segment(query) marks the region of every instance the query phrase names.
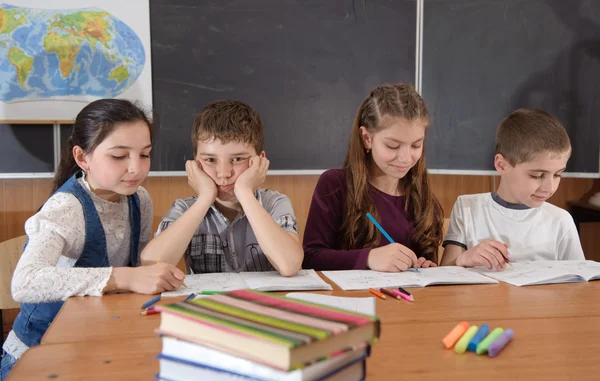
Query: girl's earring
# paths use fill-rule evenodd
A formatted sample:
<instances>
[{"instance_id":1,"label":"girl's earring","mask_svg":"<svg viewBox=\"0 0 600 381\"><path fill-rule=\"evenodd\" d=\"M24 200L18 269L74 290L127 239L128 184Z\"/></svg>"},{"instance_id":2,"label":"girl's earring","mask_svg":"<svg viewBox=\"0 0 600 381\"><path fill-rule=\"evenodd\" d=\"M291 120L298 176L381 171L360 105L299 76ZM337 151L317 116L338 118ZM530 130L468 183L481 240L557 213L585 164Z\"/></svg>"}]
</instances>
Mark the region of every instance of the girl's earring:
<instances>
[{"instance_id":1,"label":"girl's earring","mask_svg":"<svg viewBox=\"0 0 600 381\"><path fill-rule=\"evenodd\" d=\"M369 154L371 150L370 149L366 149L366 153Z\"/></svg>"}]
</instances>

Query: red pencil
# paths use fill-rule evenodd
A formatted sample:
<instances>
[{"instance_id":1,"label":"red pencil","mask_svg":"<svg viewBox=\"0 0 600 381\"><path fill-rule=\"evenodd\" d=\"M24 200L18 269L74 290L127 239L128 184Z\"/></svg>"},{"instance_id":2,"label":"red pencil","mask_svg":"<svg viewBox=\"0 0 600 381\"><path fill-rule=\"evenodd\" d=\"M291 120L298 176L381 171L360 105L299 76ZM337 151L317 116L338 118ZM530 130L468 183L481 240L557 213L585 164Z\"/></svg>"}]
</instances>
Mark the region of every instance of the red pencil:
<instances>
[{"instance_id":1,"label":"red pencil","mask_svg":"<svg viewBox=\"0 0 600 381\"><path fill-rule=\"evenodd\" d=\"M147 309L149 310L145 310L140 313L142 315L148 315L159 314L160 312L160 311L153 309Z\"/></svg>"}]
</instances>

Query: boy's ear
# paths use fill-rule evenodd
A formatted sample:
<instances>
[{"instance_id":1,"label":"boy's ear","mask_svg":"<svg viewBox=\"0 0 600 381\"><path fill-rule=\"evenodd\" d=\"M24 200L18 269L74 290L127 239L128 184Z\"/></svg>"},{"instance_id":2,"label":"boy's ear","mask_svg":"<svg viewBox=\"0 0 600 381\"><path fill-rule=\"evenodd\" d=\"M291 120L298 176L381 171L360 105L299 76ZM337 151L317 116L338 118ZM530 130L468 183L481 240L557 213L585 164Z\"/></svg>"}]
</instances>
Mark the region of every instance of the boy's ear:
<instances>
[{"instance_id":1,"label":"boy's ear","mask_svg":"<svg viewBox=\"0 0 600 381\"><path fill-rule=\"evenodd\" d=\"M75 160L75 161L80 168L86 172L89 172L89 165L87 161L87 156L83 150L80 146L74 146L73 149L72 153Z\"/></svg>"},{"instance_id":2,"label":"boy's ear","mask_svg":"<svg viewBox=\"0 0 600 381\"><path fill-rule=\"evenodd\" d=\"M494 158L494 165L496 170L501 174L505 172L511 164L506 159L502 154L496 154Z\"/></svg>"},{"instance_id":3,"label":"boy's ear","mask_svg":"<svg viewBox=\"0 0 600 381\"><path fill-rule=\"evenodd\" d=\"M265 156L266 158L266 154L265 151L262 151L259 155L259 156L264 158Z\"/></svg>"},{"instance_id":4,"label":"boy's ear","mask_svg":"<svg viewBox=\"0 0 600 381\"><path fill-rule=\"evenodd\" d=\"M362 142L365 149L371 149L372 144L372 140L371 135L368 131L366 127L362 126L360 128L360 133Z\"/></svg>"}]
</instances>

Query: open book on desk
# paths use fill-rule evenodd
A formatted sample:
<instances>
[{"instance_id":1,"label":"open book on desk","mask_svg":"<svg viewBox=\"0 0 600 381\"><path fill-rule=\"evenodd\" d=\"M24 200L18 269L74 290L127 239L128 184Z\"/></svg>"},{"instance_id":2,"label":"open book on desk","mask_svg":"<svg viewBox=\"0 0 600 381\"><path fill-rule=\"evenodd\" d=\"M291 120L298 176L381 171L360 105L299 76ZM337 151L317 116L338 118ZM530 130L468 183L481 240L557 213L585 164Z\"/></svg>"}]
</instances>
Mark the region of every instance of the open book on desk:
<instances>
[{"instance_id":1,"label":"open book on desk","mask_svg":"<svg viewBox=\"0 0 600 381\"><path fill-rule=\"evenodd\" d=\"M423 287L431 285L470 284L489 284L498 283L498 281L461 267L455 266L446 266L442 267L437 267L420 269L420 272L399 272L395 273L381 272L370 270L323 271L322 273L344 290L362 290L370 288L413 287Z\"/></svg>"},{"instance_id":2,"label":"open book on desk","mask_svg":"<svg viewBox=\"0 0 600 381\"><path fill-rule=\"evenodd\" d=\"M600 263L589 260L584 260L580 261L533 261L512 263L513 267L507 267L502 271L494 271L483 268L473 268L471 271L508 283L515 286L524 286L560 283L583 282L600 279Z\"/></svg>"},{"instance_id":3,"label":"open book on desk","mask_svg":"<svg viewBox=\"0 0 600 381\"><path fill-rule=\"evenodd\" d=\"M251 289L259 291L286 291L309 290L332 290L331 286L320 278L314 270L301 270L292 277L284 277L275 271L261 272L221 273L192 274L186 276L184 281L188 287L182 287L177 290L162 293L162 297L171 297L188 295L192 293L199 293L202 291L231 291L241 289Z\"/></svg>"}]
</instances>

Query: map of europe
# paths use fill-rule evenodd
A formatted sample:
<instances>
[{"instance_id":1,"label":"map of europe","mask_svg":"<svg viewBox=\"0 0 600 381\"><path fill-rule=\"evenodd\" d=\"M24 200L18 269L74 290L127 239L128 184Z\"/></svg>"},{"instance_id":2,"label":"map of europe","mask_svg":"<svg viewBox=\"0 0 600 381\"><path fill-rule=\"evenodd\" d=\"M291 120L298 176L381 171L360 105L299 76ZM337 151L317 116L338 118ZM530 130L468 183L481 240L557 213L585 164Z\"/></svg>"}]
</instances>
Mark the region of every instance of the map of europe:
<instances>
[{"instance_id":1,"label":"map of europe","mask_svg":"<svg viewBox=\"0 0 600 381\"><path fill-rule=\"evenodd\" d=\"M59 96L89 96L109 98L114 97L129 88L141 74L145 63L145 51L142 42L131 28L109 13L97 8L50 10L18 7L4 4L0 6L0 101L38 100Z\"/></svg>"}]
</instances>

